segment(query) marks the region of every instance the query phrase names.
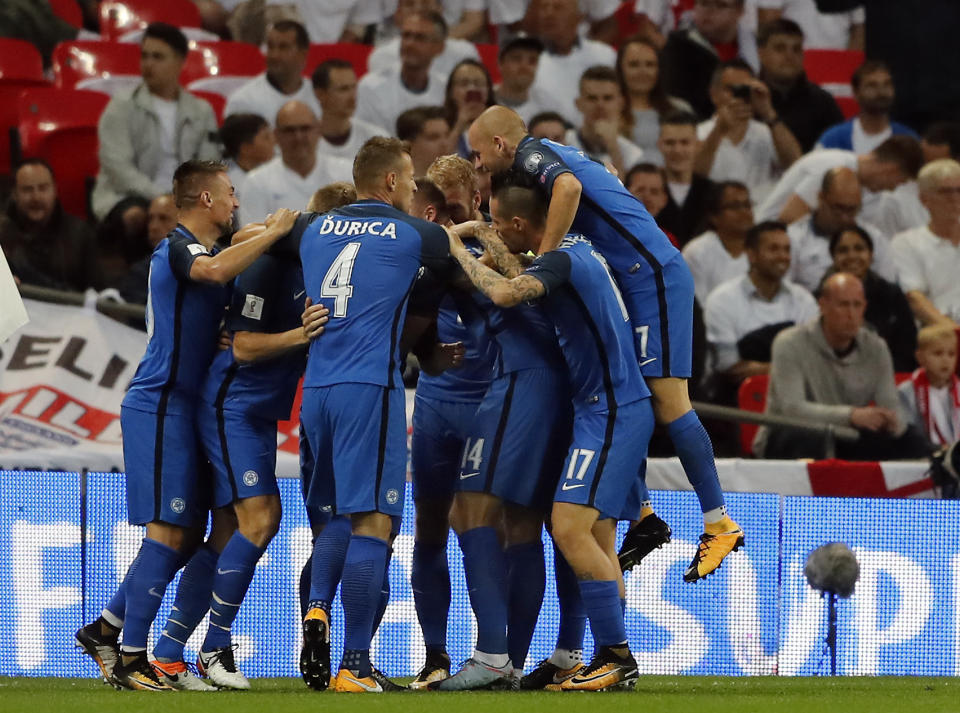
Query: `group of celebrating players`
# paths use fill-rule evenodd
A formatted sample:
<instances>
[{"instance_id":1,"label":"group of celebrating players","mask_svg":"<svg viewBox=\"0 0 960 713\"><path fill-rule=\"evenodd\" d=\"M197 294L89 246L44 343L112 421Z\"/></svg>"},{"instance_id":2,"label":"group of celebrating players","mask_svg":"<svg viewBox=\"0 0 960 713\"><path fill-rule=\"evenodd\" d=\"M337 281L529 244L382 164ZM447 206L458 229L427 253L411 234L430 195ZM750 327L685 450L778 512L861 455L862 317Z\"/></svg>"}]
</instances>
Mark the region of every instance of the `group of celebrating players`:
<instances>
[{"instance_id":1,"label":"group of celebrating players","mask_svg":"<svg viewBox=\"0 0 960 713\"><path fill-rule=\"evenodd\" d=\"M145 352L121 411L129 522L147 526L141 548L100 617L77 632L77 641L115 687L142 690L250 688L234 661L231 627L263 552L279 527L281 510L276 478L276 424L289 415L302 373L301 478L315 543L302 577L302 677L310 688L354 692L402 691L370 662L369 648L389 597L388 566L404 503L407 451L402 365L409 350L420 362L411 447L416 526L411 585L428 655L411 687L435 690L510 689L599 690L632 686L639 675L625 634L623 573L670 539L670 527L653 512L644 481L647 445L656 421L664 425L701 504L705 526L685 581L703 579L744 542L743 532L726 513L709 437L688 400L694 283L681 255L615 175L573 148L530 137L514 111L494 105L468 130L475 165L455 156L439 157L425 179L416 179L404 142L380 137L369 140L354 158L353 183L320 190L306 213L282 210L233 234L230 247L219 248L238 204L223 164L188 160L173 176L180 223L152 254ZM445 647L451 589L445 545L451 526L457 534L478 634L474 654L454 674ZM560 622L555 652L525 675L523 668L546 588L542 526L552 535ZM344 653L335 677L330 666L330 606L339 585L344 615ZM168 584L182 567L174 605L150 657L146 640ZM184 644L210 611L195 675L184 661ZM477 170L492 174L489 222L481 212ZM587 664L581 655L587 619L597 648ZM617 554L616 521L633 523Z\"/></svg>"}]
</instances>

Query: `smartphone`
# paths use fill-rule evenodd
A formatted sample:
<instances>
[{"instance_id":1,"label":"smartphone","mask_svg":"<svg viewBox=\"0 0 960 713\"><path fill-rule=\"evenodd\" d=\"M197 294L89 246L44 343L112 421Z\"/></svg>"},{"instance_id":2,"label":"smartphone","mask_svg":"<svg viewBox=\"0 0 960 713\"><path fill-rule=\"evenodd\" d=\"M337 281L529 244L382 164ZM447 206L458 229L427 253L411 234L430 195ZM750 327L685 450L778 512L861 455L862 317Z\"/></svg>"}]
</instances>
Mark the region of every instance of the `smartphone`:
<instances>
[{"instance_id":1,"label":"smartphone","mask_svg":"<svg viewBox=\"0 0 960 713\"><path fill-rule=\"evenodd\" d=\"M737 84L730 87L731 94L736 98L740 99L747 102L751 101L751 93L752 89L749 84Z\"/></svg>"}]
</instances>

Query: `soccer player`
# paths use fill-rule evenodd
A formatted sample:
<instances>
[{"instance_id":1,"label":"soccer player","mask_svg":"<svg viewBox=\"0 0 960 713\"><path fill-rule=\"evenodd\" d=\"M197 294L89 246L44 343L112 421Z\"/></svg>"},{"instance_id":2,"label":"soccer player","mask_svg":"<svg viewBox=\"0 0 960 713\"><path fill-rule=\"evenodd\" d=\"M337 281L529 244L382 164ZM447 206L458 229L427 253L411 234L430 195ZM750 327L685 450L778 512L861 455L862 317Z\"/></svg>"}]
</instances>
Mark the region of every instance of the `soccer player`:
<instances>
[{"instance_id":1,"label":"soccer player","mask_svg":"<svg viewBox=\"0 0 960 713\"><path fill-rule=\"evenodd\" d=\"M384 687L374 676L368 653L388 559L391 517L402 514L406 471L406 430L403 385L400 376L400 339L411 289L423 265L445 276L451 265L446 235L441 227L406 215L416 190L412 162L403 141L378 137L366 141L354 160L353 175L359 201L327 213L290 235L298 243L308 297L331 310L322 340L311 341L305 378L302 412L303 427L317 465L308 492L309 504L333 503L335 515L350 515L351 533L340 586L346 624L343 658L334 685L336 691L383 693Z\"/></svg>"},{"instance_id":2,"label":"soccer player","mask_svg":"<svg viewBox=\"0 0 960 713\"><path fill-rule=\"evenodd\" d=\"M196 397L216 349L223 311L227 301L227 284L292 227L296 213L282 210L248 233L252 237L221 251L214 246L217 239L231 231L233 215L238 204L224 164L193 159L180 165L174 174L173 193L179 210L177 227L158 246L152 255L147 308L147 348L122 405L121 414L129 523L146 526L146 536L119 589L98 619L77 632L77 640L116 687L146 690L170 690L147 659L146 646L149 628L160 606L165 589L189 552L192 534L202 527L206 512L205 491L200 474L201 457L195 427ZM115 648L121 627L124 639L118 653Z\"/></svg>"},{"instance_id":3,"label":"soccer player","mask_svg":"<svg viewBox=\"0 0 960 713\"><path fill-rule=\"evenodd\" d=\"M705 525L697 551L683 578L694 582L715 570L726 555L744 543L743 531L727 514L710 439L689 400L687 381L691 373L693 280L682 257L636 198L606 169L573 148L529 136L520 116L508 108L497 106L488 108L471 126L468 136L477 167L495 173L512 168L529 177L547 198L549 206L540 253L555 249L571 227L590 237L599 252L603 254L620 285L630 315L641 370L650 387L656 420L665 424L686 473L699 498ZM669 538L669 531L645 501L642 517L635 529L657 531Z\"/></svg>"},{"instance_id":4,"label":"soccer player","mask_svg":"<svg viewBox=\"0 0 960 713\"><path fill-rule=\"evenodd\" d=\"M555 326L573 388L574 428L563 477L556 487L551 518L553 538L575 572L597 646L591 664L561 681L561 690L600 690L634 685L638 674L636 663L629 651L621 606L622 580L615 548L615 530L625 494L637 479L653 427L650 393L638 369L629 314L605 259L583 235L566 235L558 248L542 253L523 273L511 278L481 264L461 244L455 232L451 231L451 251L473 284L499 307L505 308L540 299ZM535 189L508 185L495 187L490 207L494 222L508 248L514 252L542 250L548 218L544 196Z\"/></svg>"}]
</instances>

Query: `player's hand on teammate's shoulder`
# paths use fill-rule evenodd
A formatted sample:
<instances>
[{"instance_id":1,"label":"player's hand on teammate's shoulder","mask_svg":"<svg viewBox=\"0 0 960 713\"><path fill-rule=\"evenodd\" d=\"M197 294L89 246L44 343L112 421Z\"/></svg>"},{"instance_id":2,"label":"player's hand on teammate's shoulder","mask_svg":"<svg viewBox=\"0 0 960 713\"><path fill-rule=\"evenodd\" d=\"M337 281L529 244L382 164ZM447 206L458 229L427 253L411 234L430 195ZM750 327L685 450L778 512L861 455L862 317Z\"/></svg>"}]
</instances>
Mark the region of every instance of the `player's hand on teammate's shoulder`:
<instances>
[{"instance_id":1,"label":"player's hand on teammate's shoulder","mask_svg":"<svg viewBox=\"0 0 960 713\"><path fill-rule=\"evenodd\" d=\"M462 238L476 237L477 231L487 226L483 221L472 220L452 226L452 229Z\"/></svg>"},{"instance_id":2,"label":"player's hand on teammate's shoulder","mask_svg":"<svg viewBox=\"0 0 960 713\"><path fill-rule=\"evenodd\" d=\"M307 340L311 340L321 335L329 318L329 311L323 304L313 304L311 299L307 297L305 303L305 309L301 316L304 335Z\"/></svg>"},{"instance_id":3,"label":"player's hand on teammate's shoulder","mask_svg":"<svg viewBox=\"0 0 960 713\"><path fill-rule=\"evenodd\" d=\"M291 230L296 220L299 216L301 212L283 208L281 208L267 217L265 224L268 229L273 229L281 234L285 234Z\"/></svg>"},{"instance_id":4,"label":"player's hand on teammate's shoulder","mask_svg":"<svg viewBox=\"0 0 960 713\"><path fill-rule=\"evenodd\" d=\"M448 235L450 250L453 252L458 249L463 249L464 247L461 237L456 228L452 228L445 226L443 226Z\"/></svg>"}]
</instances>

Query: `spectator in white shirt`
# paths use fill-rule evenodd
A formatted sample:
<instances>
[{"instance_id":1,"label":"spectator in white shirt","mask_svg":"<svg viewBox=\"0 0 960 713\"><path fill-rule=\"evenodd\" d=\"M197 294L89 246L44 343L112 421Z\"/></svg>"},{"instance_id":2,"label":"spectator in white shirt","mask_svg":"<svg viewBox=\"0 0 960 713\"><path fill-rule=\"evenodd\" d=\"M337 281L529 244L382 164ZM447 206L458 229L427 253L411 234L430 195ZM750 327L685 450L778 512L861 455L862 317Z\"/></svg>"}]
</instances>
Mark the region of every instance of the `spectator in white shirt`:
<instances>
[{"instance_id":1,"label":"spectator in white shirt","mask_svg":"<svg viewBox=\"0 0 960 713\"><path fill-rule=\"evenodd\" d=\"M844 166L855 171L864 191L863 202L865 217L869 220L879 202L878 192L891 190L915 177L923 161L923 156L917 141L907 136L893 136L868 154L861 154L837 149L817 151L805 155L789 168L756 211L759 219L776 219L789 224L809 213L814 206L825 173L832 168Z\"/></svg>"},{"instance_id":2,"label":"spectator in white shirt","mask_svg":"<svg viewBox=\"0 0 960 713\"><path fill-rule=\"evenodd\" d=\"M930 224L903 232L894 237L892 247L897 265L899 284L906 295L917 321L924 325L939 324L960 325L960 233L960 164L951 159L940 159L924 166L918 177L919 198L930 213Z\"/></svg>"},{"instance_id":3,"label":"spectator in white shirt","mask_svg":"<svg viewBox=\"0 0 960 713\"><path fill-rule=\"evenodd\" d=\"M268 121L258 114L235 114L226 118L219 132L224 148L224 157L227 161L228 173L238 198L242 197L244 185L247 173L275 157L276 145L274 132Z\"/></svg>"},{"instance_id":4,"label":"spectator in white shirt","mask_svg":"<svg viewBox=\"0 0 960 713\"><path fill-rule=\"evenodd\" d=\"M416 106L433 105L442 105L447 77L434 71L432 65L434 59L442 50L447 27L440 13L409 13L404 16L401 28L399 61L379 72L370 72L361 79L358 85L357 117L392 133L398 116L405 110Z\"/></svg>"},{"instance_id":5,"label":"spectator in white shirt","mask_svg":"<svg viewBox=\"0 0 960 713\"><path fill-rule=\"evenodd\" d=\"M830 238L843 229L858 226L869 234L872 245L874 272L888 280L896 280L896 271L887 236L873 226L860 221L862 194L860 182L854 170L844 167L830 169L824 176L815 208L810 215L792 223L788 228L791 241L791 264L790 279L815 293L833 262L829 248Z\"/></svg>"},{"instance_id":6,"label":"spectator in white shirt","mask_svg":"<svg viewBox=\"0 0 960 713\"><path fill-rule=\"evenodd\" d=\"M241 224L262 221L269 214L280 208L303 210L318 187L337 181L352 181L352 161L340 158L318 155L317 146L320 137L317 119L309 107L299 101L290 101L282 107L276 117L276 135L281 154L249 173L244 186L245 199L240 208Z\"/></svg>"},{"instance_id":7,"label":"spectator in white shirt","mask_svg":"<svg viewBox=\"0 0 960 713\"><path fill-rule=\"evenodd\" d=\"M574 103L579 91L579 80L585 70L596 65L615 66L616 54L612 47L604 43L579 37L577 27L582 17L577 0L538 0L538 33L546 48L540 57L534 87L553 100L553 108L572 124L579 124L581 119L579 112Z\"/></svg>"},{"instance_id":8,"label":"spectator in white shirt","mask_svg":"<svg viewBox=\"0 0 960 713\"><path fill-rule=\"evenodd\" d=\"M818 49L840 49L863 50L865 37L865 13L863 5L858 5L849 10L826 13L820 11L815 0L757 0L758 8L758 22L762 25L782 17L796 22L802 29L807 47Z\"/></svg>"},{"instance_id":9,"label":"spectator in white shirt","mask_svg":"<svg viewBox=\"0 0 960 713\"><path fill-rule=\"evenodd\" d=\"M554 102L533 86L543 45L537 38L528 36L516 36L507 42L500 50L498 59L501 78L500 84L495 87L494 95L497 103L513 109L528 123L537 114L547 109Z\"/></svg>"},{"instance_id":10,"label":"spectator in white shirt","mask_svg":"<svg viewBox=\"0 0 960 713\"><path fill-rule=\"evenodd\" d=\"M752 70L741 60L734 59L718 66L711 79L710 96L716 110L714 116L698 125L699 144L694 170L714 181L737 180L747 185L755 202L760 203L771 188L776 178L802 155L801 147L790 130L778 117L772 105L770 91L764 84L754 78Z\"/></svg>"},{"instance_id":11,"label":"spectator in white shirt","mask_svg":"<svg viewBox=\"0 0 960 713\"><path fill-rule=\"evenodd\" d=\"M706 208L706 218L710 229L690 241L683 249L682 253L693 275L696 297L701 304L705 304L709 295L719 284L746 274L749 268L745 245L748 232L753 226L753 213L749 190L742 182L726 181L714 185L709 193Z\"/></svg>"},{"instance_id":12,"label":"spectator in white shirt","mask_svg":"<svg viewBox=\"0 0 960 713\"><path fill-rule=\"evenodd\" d=\"M564 143L566 132L571 126L560 114L550 111L539 113L532 118L528 125L528 132L535 138L544 138L559 143Z\"/></svg>"},{"instance_id":13,"label":"spectator in white shirt","mask_svg":"<svg viewBox=\"0 0 960 713\"><path fill-rule=\"evenodd\" d=\"M398 138L409 143L415 176L424 176L436 157L451 153L453 143L446 110L439 106L422 106L406 110L396 120L396 134Z\"/></svg>"},{"instance_id":14,"label":"spectator in white shirt","mask_svg":"<svg viewBox=\"0 0 960 713\"><path fill-rule=\"evenodd\" d=\"M328 59L316 67L311 78L314 93L322 111L319 125L320 137L318 149L322 154L353 160L358 150L370 137L387 134L383 129L354 117L357 105L357 79L353 66L344 59Z\"/></svg>"},{"instance_id":15,"label":"spectator in white shirt","mask_svg":"<svg viewBox=\"0 0 960 713\"><path fill-rule=\"evenodd\" d=\"M220 0L232 11L228 24L234 40L260 45L264 39L264 29L282 21L294 21L304 26L312 40L317 43L361 42L366 34L367 26L379 23L385 16L380 0L244 0Z\"/></svg>"},{"instance_id":16,"label":"spectator in white shirt","mask_svg":"<svg viewBox=\"0 0 960 713\"><path fill-rule=\"evenodd\" d=\"M581 77L579 95L575 103L583 118L582 125L576 129L571 129L566 132L564 143L580 149L589 157L599 162L612 167L622 176L643 159L644 151L620 134L620 119L623 103L616 72L612 67L596 66L587 69Z\"/></svg>"},{"instance_id":17,"label":"spectator in white shirt","mask_svg":"<svg viewBox=\"0 0 960 713\"><path fill-rule=\"evenodd\" d=\"M302 76L305 66L310 39L302 24L289 20L282 20L268 28L266 36L266 72L255 77L235 91L228 99L223 116L239 113L257 113L272 123L280 108L292 100L302 102L315 113L319 114L320 109L309 81Z\"/></svg>"},{"instance_id":18,"label":"spectator in white shirt","mask_svg":"<svg viewBox=\"0 0 960 713\"><path fill-rule=\"evenodd\" d=\"M817 314L817 303L809 291L784 279L790 265L790 241L783 223L767 221L754 226L747 234L746 249L750 267L746 275L721 283L707 298L704 317L708 342L714 352L714 368L737 383L750 376L770 372L770 346L776 333L781 329L810 320Z\"/></svg>"}]
</instances>

